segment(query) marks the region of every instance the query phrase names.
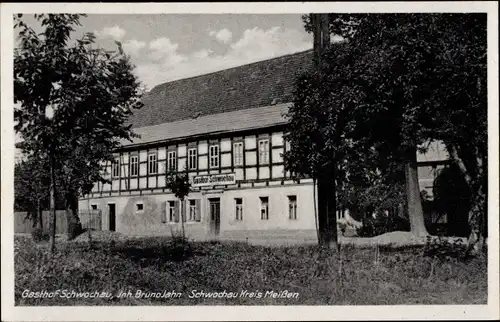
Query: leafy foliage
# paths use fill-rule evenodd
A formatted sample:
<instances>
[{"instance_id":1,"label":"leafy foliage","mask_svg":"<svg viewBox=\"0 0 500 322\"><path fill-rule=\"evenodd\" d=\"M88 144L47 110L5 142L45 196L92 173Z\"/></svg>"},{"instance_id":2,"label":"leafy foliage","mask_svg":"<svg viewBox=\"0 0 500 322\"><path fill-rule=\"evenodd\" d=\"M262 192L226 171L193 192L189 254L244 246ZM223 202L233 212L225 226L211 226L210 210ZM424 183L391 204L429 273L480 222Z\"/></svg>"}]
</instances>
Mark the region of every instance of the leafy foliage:
<instances>
[{"instance_id":1,"label":"leafy foliage","mask_svg":"<svg viewBox=\"0 0 500 322\"><path fill-rule=\"evenodd\" d=\"M49 166L45 159L33 157L23 160L19 163L15 164L14 171L14 207L15 211L26 211L27 215L26 220L32 220L34 225L42 225L39 211L40 212L49 208L49 186L50 182L49 175ZM55 205L56 209L63 209L65 204L63 189L56 191L58 192L55 198Z\"/></svg>"},{"instance_id":2,"label":"leafy foliage","mask_svg":"<svg viewBox=\"0 0 500 322\"><path fill-rule=\"evenodd\" d=\"M350 52L351 47L348 43L324 53L327 57L321 67L317 69L299 76L296 82L296 87L293 104L286 115L289 120L289 132L286 139L290 142L290 149L284 156L286 167L295 173L317 178L324 168L334 165L337 171L343 172L347 156L352 156L353 146L360 143L350 140L349 135L353 129L352 116L353 106L358 103L357 95L362 95L359 87L352 86L349 66L355 62ZM343 102L346 97L350 98Z\"/></svg>"},{"instance_id":3,"label":"leafy foliage","mask_svg":"<svg viewBox=\"0 0 500 322\"><path fill-rule=\"evenodd\" d=\"M189 194L191 185L187 171L182 171L170 170L167 174L166 187L173 192L176 197L182 200Z\"/></svg>"},{"instance_id":4,"label":"leafy foliage","mask_svg":"<svg viewBox=\"0 0 500 322\"><path fill-rule=\"evenodd\" d=\"M48 205L48 195L49 175L44 163L43 165L39 160L24 160L16 164L14 170L14 182L15 200L14 209L17 211L23 211L36 212L38 207L45 209Z\"/></svg>"},{"instance_id":5,"label":"leafy foliage","mask_svg":"<svg viewBox=\"0 0 500 322\"><path fill-rule=\"evenodd\" d=\"M176 197L183 201L190 191L191 184L187 170L185 171L178 171L170 169L167 174L166 183L166 187L172 191ZM178 237L182 243L182 246L177 248L177 251L182 254L190 251L189 246L185 237L185 230L184 225L186 208L183 202L181 203L182 211L181 215L182 235Z\"/></svg>"},{"instance_id":6,"label":"leafy foliage","mask_svg":"<svg viewBox=\"0 0 500 322\"><path fill-rule=\"evenodd\" d=\"M423 250L423 256L428 257L435 258L440 260L444 260L448 261L453 259L460 260L466 260L468 256L467 247L468 246L463 243L462 239L456 239L455 241L451 241L446 238L432 238L429 236L426 241L426 244Z\"/></svg>"},{"instance_id":7,"label":"leafy foliage","mask_svg":"<svg viewBox=\"0 0 500 322\"><path fill-rule=\"evenodd\" d=\"M362 219L362 224L364 225L357 229L357 235L360 237L372 237L395 231L410 231L410 222L405 218L400 217L396 215L392 215L388 216L383 214L379 214L376 218L371 217Z\"/></svg>"},{"instance_id":8,"label":"leafy foliage","mask_svg":"<svg viewBox=\"0 0 500 322\"><path fill-rule=\"evenodd\" d=\"M15 17L15 26L19 31L19 46L15 49L14 62L14 100L20 106L14 109L15 131L21 134L23 141L21 148L28 158L36 157L46 161L53 170L60 186L65 192L66 208L72 210L73 216L77 217L77 198L89 192L95 182L105 181L101 168L103 162L112 158L113 151L120 146L122 140L130 140L135 136L131 130L131 125L126 123L133 110L141 107L139 83L135 75L128 56L121 51L117 54L94 46L95 36L89 33L71 43L71 34L80 23L80 18L86 16L75 14L38 14L34 16L44 29L39 35L23 21L21 13Z\"/></svg>"},{"instance_id":9,"label":"leafy foliage","mask_svg":"<svg viewBox=\"0 0 500 322\"><path fill-rule=\"evenodd\" d=\"M32 239L35 243L37 243L43 241L48 241L49 237L49 235L47 232L40 228L34 228L31 233Z\"/></svg>"},{"instance_id":10,"label":"leafy foliage","mask_svg":"<svg viewBox=\"0 0 500 322\"><path fill-rule=\"evenodd\" d=\"M344 160L338 181L347 180L346 189L370 186L375 184L373 180L353 180L350 186L348 173L359 175L359 169L373 170L378 169L384 177L399 173L398 166L414 158L417 146L424 153L427 148L426 143L436 140L443 141L452 158L460 167L473 194L473 210L485 219L487 143L486 116L486 15L479 14L330 14L330 32L343 36L348 41L333 45L324 54L320 68L323 72L314 72L311 81L306 77L299 79L296 108L301 110L292 114L291 142L293 152L288 155L288 166L302 173L312 173L307 167L326 162L335 152L337 157ZM312 31L313 26L309 16L304 16L306 30ZM324 111L335 110L336 116L332 117ZM336 145L328 150L327 145Z\"/></svg>"}]
</instances>

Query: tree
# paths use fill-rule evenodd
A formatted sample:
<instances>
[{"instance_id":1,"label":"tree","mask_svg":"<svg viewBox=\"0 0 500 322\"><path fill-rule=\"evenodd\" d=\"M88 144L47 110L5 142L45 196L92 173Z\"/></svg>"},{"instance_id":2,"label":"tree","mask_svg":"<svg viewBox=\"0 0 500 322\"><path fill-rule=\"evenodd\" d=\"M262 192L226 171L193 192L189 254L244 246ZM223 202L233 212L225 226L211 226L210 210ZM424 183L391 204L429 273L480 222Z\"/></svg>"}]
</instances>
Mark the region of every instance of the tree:
<instances>
[{"instance_id":1,"label":"tree","mask_svg":"<svg viewBox=\"0 0 500 322\"><path fill-rule=\"evenodd\" d=\"M26 159L15 165L14 174L14 196L15 200L14 209L17 211L26 211L27 215L26 219L33 221L33 225L43 229L42 211L49 209L49 193L50 185L49 170L47 160L36 158ZM56 209L62 209L64 202L63 192L60 190L55 199Z\"/></svg>"},{"instance_id":2,"label":"tree","mask_svg":"<svg viewBox=\"0 0 500 322\"><path fill-rule=\"evenodd\" d=\"M290 150L284 153L285 167L299 177L308 176L316 180L318 184L318 215L319 241L320 245L330 248L338 247L336 218L338 189L346 178L347 159L354 157L353 151L359 151L359 146L363 145L364 141L354 141L350 139L353 126L352 106L358 104L359 98L363 95L360 88L351 83L351 69L346 67L355 63L355 57L351 55L349 43L326 49L317 68L301 75L297 78L293 104L286 115L289 122L289 132L286 138L290 145Z\"/></svg>"},{"instance_id":3,"label":"tree","mask_svg":"<svg viewBox=\"0 0 500 322\"><path fill-rule=\"evenodd\" d=\"M55 245L55 206L56 184L58 180L66 195L66 210L70 232L75 232L79 226L78 209L78 198L89 192L95 182L105 181L101 166L104 161L111 160L113 151L120 146L120 140L130 140L134 136L130 124L125 124L133 109L141 108L139 83L133 73L129 58L121 49L116 53L93 47L96 38L90 33L70 44L70 36L85 15L69 14L37 14L36 18L45 29L42 33L38 34L22 21L22 15L17 15L15 27L19 29L19 47L15 49L14 64L14 99L21 106L13 111L16 123L15 130L24 138L23 153L29 157L35 155L48 160L50 176L51 216L51 233L50 248L53 252Z\"/></svg>"},{"instance_id":4,"label":"tree","mask_svg":"<svg viewBox=\"0 0 500 322\"><path fill-rule=\"evenodd\" d=\"M34 227L38 226L39 228L43 229L42 209L46 208L48 203L49 181L48 170L44 168L42 163L35 160L25 160L15 165L14 174L14 179L15 203L14 208L18 211L27 211L27 215L26 219L32 219Z\"/></svg>"},{"instance_id":5,"label":"tree","mask_svg":"<svg viewBox=\"0 0 500 322\"><path fill-rule=\"evenodd\" d=\"M343 36L351 45L351 54L357 57L356 65L345 67L352 69L351 84L362 87L363 96L356 108L355 118L358 129L353 139L369 140L381 155L389 156L398 162L406 164L406 179L409 213L413 232L422 235L426 234L419 192L415 158L417 147L433 140L443 141L452 158L461 168L474 195L470 217L485 218L486 182L487 143L486 118L486 20L483 14L330 14L330 31ZM311 31L313 25L307 16L304 18L306 29ZM424 145L420 152L425 151Z\"/></svg>"},{"instance_id":6,"label":"tree","mask_svg":"<svg viewBox=\"0 0 500 322\"><path fill-rule=\"evenodd\" d=\"M183 171L169 170L167 174L166 186L176 197L180 199L181 203L181 218L182 236L183 242L185 239L185 229L184 224L186 216L186 208L184 202L185 198L188 196L191 189L191 186L188 173L187 171Z\"/></svg>"}]
</instances>

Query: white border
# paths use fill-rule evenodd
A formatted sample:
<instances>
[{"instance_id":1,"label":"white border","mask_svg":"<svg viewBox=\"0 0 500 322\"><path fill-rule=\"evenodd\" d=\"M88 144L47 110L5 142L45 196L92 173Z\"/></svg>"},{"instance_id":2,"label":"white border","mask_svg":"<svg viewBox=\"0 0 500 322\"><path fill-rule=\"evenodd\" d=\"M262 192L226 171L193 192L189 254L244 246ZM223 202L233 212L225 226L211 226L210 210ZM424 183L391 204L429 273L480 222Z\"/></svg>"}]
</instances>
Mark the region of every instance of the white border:
<instances>
[{"instance_id":1,"label":"white border","mask_svg":"<svg viewBox=\"0 0 500 322\"><path fill-rule=\"evenodd\" d=\"M311 320L340 319L344 320L363 319L369 320L448 319L499 319L499 241L498 150L499 144L498 131L498 2L364 2L334 3L330 2L302 3L261 3L149 3L145 4L81 3L2 3L1 8L1 110L2 212L2 309L2 320L15 321L43 321L112 320L116 321L141 320L159 321L166 320ZM488 12L488 72L489 190L489 220L488 305L422 306L250 306L128 307L14 307L13 286L13 197L14 139L12 107L13 95L12 75L13 65L13 37L12 14L17 13L35 13L39 12L105 14L125 14L188 13L192 14L213 13L251 13L255 14L274 13L343 12Z\"/></svg>"}]
</instances>

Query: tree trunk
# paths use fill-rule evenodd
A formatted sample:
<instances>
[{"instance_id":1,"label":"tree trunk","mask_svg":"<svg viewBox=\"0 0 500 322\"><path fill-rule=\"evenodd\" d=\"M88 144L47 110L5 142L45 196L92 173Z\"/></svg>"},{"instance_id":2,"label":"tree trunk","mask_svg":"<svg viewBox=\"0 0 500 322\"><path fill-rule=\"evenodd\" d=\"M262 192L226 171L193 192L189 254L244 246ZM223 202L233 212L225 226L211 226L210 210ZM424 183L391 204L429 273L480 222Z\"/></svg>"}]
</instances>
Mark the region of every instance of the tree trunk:
<instances>
[{"instance_id":1,"label":"tree trunk","mask_svg":"<svg viewBox=\"0 0 500 322\"><path fill-rule=\"evenodd\" d=\"M67 222L67 234L68 240L72 240L82 233L82 228L78 213L78 199L77 194L73 191L68 191L65 196L65 210Z\"/></svg>"},{"instance_id":2,"label":"tree trunk","mask_svg":"<svg viewBox=\"0 0 500 322\"><path fill-rule=\"evenodd\" d=\"M181 220L182 236L183 243L185 239L185 228L184 224L185 218L185 214L186 206L185 208L184 198L182 198L181 201Z\"/></svg>"},{"instance_id":3,"label":"tree trunk","mask_svg":"<svg viewBox=\"0 0 500 322\"><path fill-rule=\"evenodd\" d=\"M447 144L447 150L450 155L450 159L456 162L456 163L464 175L466 181L469 186L472 199L471 206L469 212L469 218L470 234L468 240L468 251L475 253L480 249L484 250L487 233L487 180L487 173L485 173L484 164L487 164L483 158L478 157L477 167L478 167L477 181L474 181L463 161L459 156L457 149L452 144Z\"/></svg>"},{"instance_id":4,"label":"tree trunk","mask_svg":"<svg viewBox=\"0 0 500 322\"><path fill-rule=\"evenodd\" d=\"M56 187L55 176L54 165L54 161L51 153L50 160L50 199L49 225L49 251L54 254L55 248L55 243L56 221L56 209L55 205Z\"/></svg>"},{"instance_id":5,"label":"tree trunk","mask_svg":"<svg viewBox=\"0 0 500 322\"><path fill-rule=\"evenodd\" d=\"M329 23L329 19L328 14L311 14L311 21L313 28L313 49L315 61L318 66L321 60L321 56L325 49L329 46L330 42Z\"/></svg>"},{"instance_id":6,"label":"tree trunk","mask_svg":"<svg viewBox=\"0 0 500 322\"><path fill-rule=\"evenodd\" d=\"M407 153L407 162L405 165L405 171L406 187L408 214L412 233L419 236L427 236L428 234L425 225L424 217L419 187L418 176L418 170L416 156L416 149L413 149Z\"/></svg>"},{"instance_id":7,"label":"tree trunk","mask_svg":"<svg viewBox=\"0 0 500 322\"><path fill-rule=\"evenodd\" d=\"M330 169L321 174L318 179L318 219L319 241L320 246L331 249L338 249L336 213L335 182L334 171Z\"/></svg>"},{"instance_id":8,"label":"tree trunk","mask_svg":"<svg viewBox=\"0 0 500 322\"><path fill-rule=\"evenodd\" d=\"M41 209L40 203L40 199L38 199L37 202L37 211L36 215L38 219L38 222L39 228L43 230L44 225L43 224L43 215Z\"/></svg>"},{"instance_id":9,"label":"tree trunk","mask_svg":"<svg viewBox=\"0 0 500 322\"><path fill-rule=\"evenodd\" d=\"M478 253L481 250L485 250L486 243L487 229L487 218L486 195L481 188L477 193L476 197L473 199L473 203L471 209L470 208L471 218L470 222L471 228L471 232L468 241L468 251L474 255Z\"/></svg>"}]
</instances>

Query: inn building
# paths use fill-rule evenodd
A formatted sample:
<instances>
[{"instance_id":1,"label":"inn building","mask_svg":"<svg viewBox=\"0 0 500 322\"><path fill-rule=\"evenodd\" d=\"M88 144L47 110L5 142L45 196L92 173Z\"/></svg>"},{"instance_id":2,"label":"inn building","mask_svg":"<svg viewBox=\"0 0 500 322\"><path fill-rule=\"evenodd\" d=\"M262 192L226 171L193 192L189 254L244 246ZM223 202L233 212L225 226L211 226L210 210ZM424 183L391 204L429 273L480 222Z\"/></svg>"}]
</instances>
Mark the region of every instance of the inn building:
<instances>
[{"instance_id":1,"label":"inn building","mask_svg":"<svg viewBox=\"0 0 500 322\"><path fill-rule=\"evenodd\" d=\"M208 74L174 81L156 86L143 99L144 107L134 113L131 120L134 130L141 137L129 142L124 142L113 163L105 165L111 184L96 184L91 193L80 200L80 210L101 210L103 229L134 235L168 235L179 231L183 220L187 237L195 239L227 238L231 239L292 237L303 240L316 238L316 225L314 213L314 192L312 180L306 179L295 182L284 168L282 155L290 148L283 137L287 130L287 123L284 115L291 104L295 76L299 72L312 67L312 50L302 52ZM166 187L167 169L187 171L191 180L192 190L182 204ZM421 183L422 189L428 189L432 169L446 161L425 160L425 173Z\"/></svg>"}]
</instances>

